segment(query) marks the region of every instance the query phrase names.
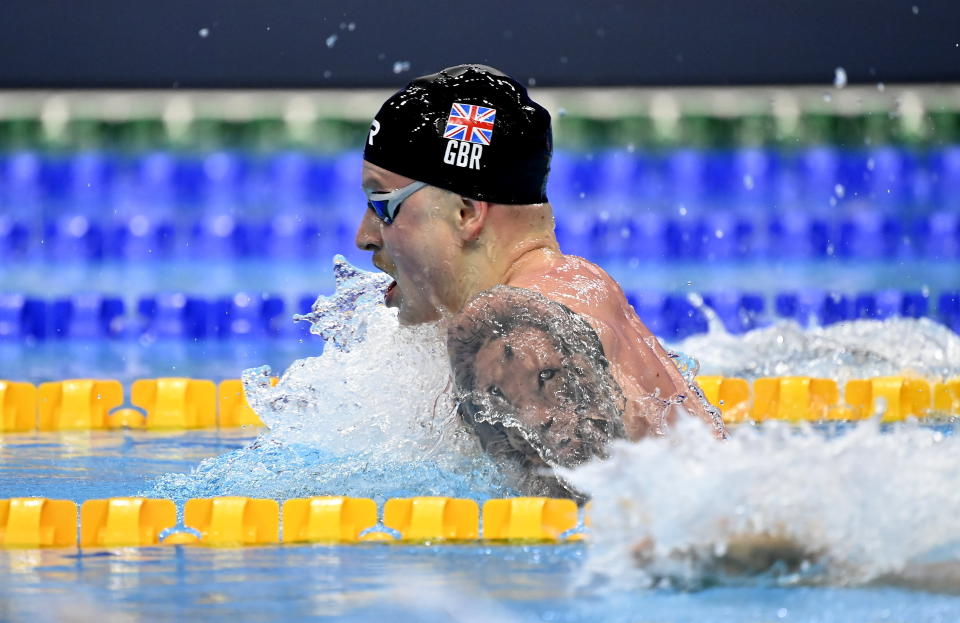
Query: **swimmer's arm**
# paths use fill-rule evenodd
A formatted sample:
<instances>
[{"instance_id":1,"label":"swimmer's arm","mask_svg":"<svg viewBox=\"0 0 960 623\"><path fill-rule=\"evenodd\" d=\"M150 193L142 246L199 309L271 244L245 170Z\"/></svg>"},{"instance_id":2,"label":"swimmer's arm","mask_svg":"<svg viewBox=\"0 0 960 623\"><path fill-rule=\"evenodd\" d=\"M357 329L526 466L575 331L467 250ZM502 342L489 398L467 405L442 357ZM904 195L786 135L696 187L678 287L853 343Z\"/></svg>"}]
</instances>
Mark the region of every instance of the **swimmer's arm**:
<instances>
[{"instance_id":1,"label":"swimmer's arm","mask_svg":"<svg viewBox=\"0 0 960 623\"><path fill-rule=\"evenodd\" d=\"M651 395L656 393L661 400L669 400L677 396L685 396L683 407L692 415L713 426L713 419L704 406L688 385L677 367L656 338L633 313L631 318L620 318L617 323L605 319L611 317L616 318L618 311L594 307L572 300L568 305L573 311L580 314L594 327L602 342L604 349L628 400L624 418L629 437L634 440L644 437L655 432L647 412L657 407L651 403ZM673 424L675 417L675 410L670 410L663 422L668 425Z\"/></svg>"},{"instance_id":2,"label":"swimmer's arm","mask_svg":"<svg viewBox=\"0 0 960 623\"><path fill-rule=\"evenodd\" d=\"M564 411L564 404L587 404L594 417L588 419L612 422L613 437L621 437L624 400L622 391L615 377L611 375L600 337L590 323L567 307L534 291L510 286L498 286L475 296L452 320L448 334L448 350L459 394L480 393L482 399L526 414L524 418L541 422L545 430L552 425L550 434L557 433L565 424L551 414ZM535 325L553 327L548 332L556 338L558 333L567 333L566 340L514 340L491 349L487 344L520 327L529 327L530 316L536 317ZM562 348L553 342L565 342Z\"/></svg>"}]
</instances>

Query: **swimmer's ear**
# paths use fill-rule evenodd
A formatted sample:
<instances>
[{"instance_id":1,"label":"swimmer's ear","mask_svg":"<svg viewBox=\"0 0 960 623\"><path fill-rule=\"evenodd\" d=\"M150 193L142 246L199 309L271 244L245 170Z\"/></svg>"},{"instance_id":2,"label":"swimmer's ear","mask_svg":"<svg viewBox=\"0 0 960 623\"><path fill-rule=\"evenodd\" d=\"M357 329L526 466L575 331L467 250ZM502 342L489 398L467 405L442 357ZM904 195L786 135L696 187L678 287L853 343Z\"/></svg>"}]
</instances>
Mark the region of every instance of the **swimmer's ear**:
<instances>
[{"instance_id":1,"label":"swimmer's ear","mask_svg":"<svg viewBox=\"0 0 960 623\"><path fill-rule=\"evenodd\" d=\"M490 204L484 201L480 201L462 197L461 202L458 221L461 238L464 242L476 240L479 236L485 225L488 217Z\"/></svg>"}]
</instances>

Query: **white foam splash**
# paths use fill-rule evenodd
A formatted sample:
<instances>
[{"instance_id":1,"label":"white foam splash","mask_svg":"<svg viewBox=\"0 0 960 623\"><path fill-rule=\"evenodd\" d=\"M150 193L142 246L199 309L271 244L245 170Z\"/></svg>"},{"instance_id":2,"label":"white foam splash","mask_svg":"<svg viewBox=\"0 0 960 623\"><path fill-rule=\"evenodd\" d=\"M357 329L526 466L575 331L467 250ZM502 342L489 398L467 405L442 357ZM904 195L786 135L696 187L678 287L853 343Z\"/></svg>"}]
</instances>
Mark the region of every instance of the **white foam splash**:
<instances>
[{"instance_id":1,"label":"white foam splash","mask_svg":"<svg viewBox=\"0 0 960 623\"><path fill-rule=\"evenodd\" d=\"M768 422L761 428L733 428L731 440L719 443L702 434L695 419L683 418L666 439L648 439L635 444L617 442L608 461L595 462L563 474L572 484L592 497L592 530L589 571L646 587L666 581L683 585L701 585L738 570L755 576L762 568L744 569L742 557L731 564L729 553L737 543L770 544L770 537L790 547L752 558L754 565L801 555L806 563L774 567L772 577L777 582L822 582L856 584L914 573L930 558L960 564L960 498L956 477L960 470L960 443L949 422L936 430L909 424L887 430L872 420L842 430L801 430ZM845 380L895 374L919 375L932 380L960 375L960 338L946 327L925 319L862 320L806 330L789 321L738 336L727 334L708 309L711 333L692 337L677 346L699 359L702 373L742 377L801 375Z\"/></svg>"},{"instance_id":2,"label":"white foam splash","mask_svg":"<svg viewBox=\"0 0 960 623\"><path fill-rule=\"evenodd\" d=\"M960 496L956 475L960 472L960 440L935 430L908 425L885 433L875 421L865 422L842 434L792 430L788 427L739 428L727 442L714 442L695 428L703 424L686 417L668 439L649 439L633 444L617 442L608 461L596 461L564 474L574 485L592 495L589 572L648 587L667 581L685 586L707 584L732 571L723 558L736 543L749 543L772 537L795 546L806 561L792 567L773 568L772 577L779 582L825 582L856 585L884 576L901 574L930 558L945 557L958 563Z\"/></svg>"},{"instance_id":3,"label":"white foam splash","mask_svg":"<svg viewBox=\"0 0 960 623\"><path fill-rule=\"evenodd\" d=\"M824 328L803 329L794 322L783 322L739 336L727 334L717 323L711 323L711 332L690 337L679 345L680 349L695 356L700 362L701 374L732 376L753 379L758 377L795 375L829 378L842 382L852 379L901 374L920 376L933 380L950 378L960 374L960 337L948 328L928 319L891 318L886 320L860 320L835 324Z\"/></svg>"},{"instance_id":4,"label":"white foam splash","mask_svg":"<svg viewBox=\"0 0 960 623\"><path fill-rule=\"evenodd\" d=\"M391 278L355 269L339 257L334 260L337 289L333 296L319 298L306 318L313 322L312 331L328 339L322 355L296 361L284 372L276 386L271 386L269 366L245 371L244 382L250 404L270 429L247 448L205 461L189 475L167 475L160 480L154 491L175 497L221 494L256 495L279 498L326 494L365 496L379 499L399 495L456 495L479 498L509 494L504 478L456 413L444 334L437 325L399 326L396 310L383 306L383 292Z\"/></svg>"}]
</instances>

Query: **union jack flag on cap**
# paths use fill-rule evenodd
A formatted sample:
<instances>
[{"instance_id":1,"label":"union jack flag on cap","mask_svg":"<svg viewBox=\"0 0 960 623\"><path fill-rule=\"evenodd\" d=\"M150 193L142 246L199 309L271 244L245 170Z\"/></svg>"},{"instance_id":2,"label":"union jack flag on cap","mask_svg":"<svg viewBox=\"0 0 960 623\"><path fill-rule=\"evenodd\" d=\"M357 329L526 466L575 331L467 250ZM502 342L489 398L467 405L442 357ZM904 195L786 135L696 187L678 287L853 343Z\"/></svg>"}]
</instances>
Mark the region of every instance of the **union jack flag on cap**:
<instances>
[{"instance_id":1,"label":"union jack flag on cap","mask_svg":"<svg viewBox=\"0 0 960 623\"><path fill-rule=\"evenodd\" d=\"M456 102L452 105L443 137L447 139L454 139L484 145L490 145L492 139L496 110L482 106L465 104Z\"/></svg>"}]
</instances>

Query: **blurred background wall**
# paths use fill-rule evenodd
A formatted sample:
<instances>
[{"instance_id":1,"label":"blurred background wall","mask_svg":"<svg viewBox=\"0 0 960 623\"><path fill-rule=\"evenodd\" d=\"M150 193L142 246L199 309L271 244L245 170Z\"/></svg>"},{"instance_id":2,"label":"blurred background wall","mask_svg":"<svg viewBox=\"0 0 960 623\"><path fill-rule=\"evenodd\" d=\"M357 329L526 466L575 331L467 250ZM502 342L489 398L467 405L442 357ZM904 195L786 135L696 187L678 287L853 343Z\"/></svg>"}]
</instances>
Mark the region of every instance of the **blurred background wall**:
<instances>
[{"instance_id":1,"label":"blurred background wall","mask_svg":"<svg viewBox=\"0 0 960 623\"><path fill-rule=\"evenodd\" d=\"M5 0L0 7L0 87L237 88L395 87L406 78L464 62L486 62L532 84L558 86L831 83L834 67L843 66L851 83L956 81L960 76L960 4L949 0L760 0L578 1L524 2L493 0L471 5L435 1L391 2L379 0L285 0L281 2L238 0L167 0L160 2L121 0Z\"/></svg>"},{"instance_id":2,"label":"blurred background wall","mask_svg":"<svg viewBox=\"0 0 960 623\"><path fill-rule=\"evenodd\" d=\"M224 378L266 361L280 371L295 358L317 353L323 344L289 319L334 285L331 257L338 253L370 270L369 255L354 248L352 236L366 206L359 185L360 151L370 120L385 97L412 77L465 61L487 62L518 76L553 114L556 149L548 189L563 250L596 260L617 278L643 319L662 339L673 343L711 328L705 302L716 318L712 329L740 333L789 319L808 327L864 318L925 317L960 331L960 6L955 2L611 2L493 3L464 7L438 3L322 2L30 2L11 0L0 4L0 376L36 381L91 375L121 378L170 374Z\"/></svg>"}]
</instances>

